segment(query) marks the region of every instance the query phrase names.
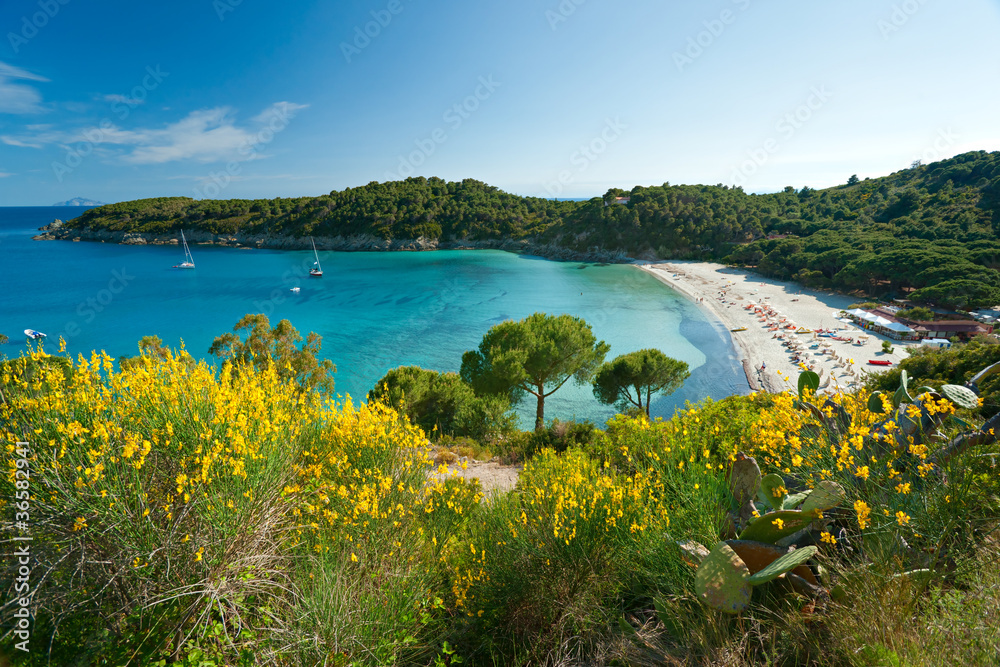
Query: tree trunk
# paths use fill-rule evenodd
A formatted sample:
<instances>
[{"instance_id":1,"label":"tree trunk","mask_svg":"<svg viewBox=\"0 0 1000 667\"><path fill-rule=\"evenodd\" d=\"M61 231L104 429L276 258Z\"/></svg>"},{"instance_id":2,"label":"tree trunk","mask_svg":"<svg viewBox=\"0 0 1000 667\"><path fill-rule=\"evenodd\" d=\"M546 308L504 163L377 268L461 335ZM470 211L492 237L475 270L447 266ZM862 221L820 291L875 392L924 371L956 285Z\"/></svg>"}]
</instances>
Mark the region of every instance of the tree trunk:
<instances>
[{"instance_id":1,"label":"tree trunk","mask_svg":"<svg viewBox=\"0 0 1000 667\"><path fill-rule=\"evenodd\" d=\"M543 389L540 385L539 387L539 391L537 395L536 420L535 425L535 430L538 431L543 430L544 426L544 401L545 397Z\"/></svg>"}]
</instances>

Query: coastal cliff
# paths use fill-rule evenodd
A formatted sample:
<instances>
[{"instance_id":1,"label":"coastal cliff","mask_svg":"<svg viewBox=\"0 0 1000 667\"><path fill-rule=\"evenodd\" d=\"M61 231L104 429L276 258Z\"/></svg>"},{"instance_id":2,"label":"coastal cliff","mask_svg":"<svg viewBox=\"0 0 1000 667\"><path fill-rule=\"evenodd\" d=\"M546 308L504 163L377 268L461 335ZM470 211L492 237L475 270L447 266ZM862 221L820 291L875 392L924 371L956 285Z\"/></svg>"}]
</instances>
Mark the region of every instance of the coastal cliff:
<instances>
[{"instance_id":1,"label":"coastal cliff","mask_svg":"<svg viewBox=\"0 0 1000 667\"><path fill-rule=\"evenodd\" d=\"M597 247L581 251L549 243L539 243L529 239L471 240L445 241L420 237L413 239L386 239L364 234L328 237L318 236L314 238L318 250L350 252L371 251L381 252L394 251L426 251L456 249L494 249L564 261L583 261L609 263L631 262L631 258L622 250L607 250ZM126 245L179 245L179 238L173 233L158 234L135 232L69 228L59 219L39 229L41 234L34 236L34 240L59 240L99 242ZM193 245L212 245L225 247L284 250L312 250L310 238L290 235L232 234L215 234L198 230L185 231L188 242Z\"/></svg>"}]
</instances>

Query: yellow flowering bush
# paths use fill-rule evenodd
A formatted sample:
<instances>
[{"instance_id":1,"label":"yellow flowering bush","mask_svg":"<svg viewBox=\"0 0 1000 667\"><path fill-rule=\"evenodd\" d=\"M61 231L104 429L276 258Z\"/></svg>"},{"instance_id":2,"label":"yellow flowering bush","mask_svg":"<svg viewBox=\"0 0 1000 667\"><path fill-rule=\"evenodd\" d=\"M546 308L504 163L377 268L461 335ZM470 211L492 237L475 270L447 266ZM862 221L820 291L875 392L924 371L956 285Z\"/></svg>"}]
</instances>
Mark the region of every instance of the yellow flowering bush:
<instances>
[{"instance_id":1,"label":"yellow flowering bush","mask_svg":"<svg viewBox=\"0 0 1000 667\"><path fill-rule=\"evenodd\" d=\"M102 627L139 638L148 657L179 650L212 619L225 620L227 651L262 650L261 639L251 627L257 622L325 637L326 650L360 654L380 650L391 660L423 623L418 611L432 597L418 522L425 504L426 438L389 409L377 405L354 407L348 398L340 407L281 378L275 366L256 370L227 364L219 371L169 351L162 357L140 356L119 371L109 357L97 352L68 366L37 352L4 365L1 379L6 401L0 406L8 452L18 440L31 443L32 526L38 531L33 551L49 578L37 596L41 626L67 615L82 624L79 634L99 633ZM302 629L303 608L329 616L330 589L346 587L357 602L368 607L365 619L335 611L340 634L319 634L314 624ZM355 568L347 569L344 554L354 554ZM3 485L12 488L13 463Z\"/></svg>"}]
</instances>

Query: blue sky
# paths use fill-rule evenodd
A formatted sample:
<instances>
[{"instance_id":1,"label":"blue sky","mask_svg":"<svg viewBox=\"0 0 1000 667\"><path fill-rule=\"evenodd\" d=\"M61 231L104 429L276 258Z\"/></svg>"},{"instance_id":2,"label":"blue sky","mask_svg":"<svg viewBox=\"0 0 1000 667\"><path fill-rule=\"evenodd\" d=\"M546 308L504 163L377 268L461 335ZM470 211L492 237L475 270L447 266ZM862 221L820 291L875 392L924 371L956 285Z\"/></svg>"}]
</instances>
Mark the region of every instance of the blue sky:
<instances>
[{"instance_id":1,"label":"blue sky","mask_svg":"<svg viewBox=\"0 0 1000 667\"><path fill-rule=\"evenodd\" d=\"M111 202L153 196L240 198L307 196L412 175L478 179L519 195L589 197L613 188L670 183L739 184L747 191L772 192L786 185L824 187L844 182L852 174L871 177L971 150L1000 150L1000 0L848 0L804 3L787 0L717 0L694 2L575 0L508 0L502 3L406 0L323 2L316 0L176 0L167 4L111 0L5 0L0 7L0 205L47 205L77 196Z\"/></svg>"}]
</instances>

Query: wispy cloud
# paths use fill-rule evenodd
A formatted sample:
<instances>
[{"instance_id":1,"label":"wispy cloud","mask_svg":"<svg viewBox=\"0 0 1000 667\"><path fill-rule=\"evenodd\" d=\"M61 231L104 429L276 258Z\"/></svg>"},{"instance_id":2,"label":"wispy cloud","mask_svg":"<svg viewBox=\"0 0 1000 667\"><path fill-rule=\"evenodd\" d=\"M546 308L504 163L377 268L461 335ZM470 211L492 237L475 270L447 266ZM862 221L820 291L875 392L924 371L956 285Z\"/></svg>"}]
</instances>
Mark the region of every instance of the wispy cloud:
<instances>
[{"instance_id":1,"label":"wispy cloud","mask_svg":"<svg viewBox=\"0 0 1000 667\"><path fill-rule=\"evenodd\" d=\"M48 82L48 79L0 61L0 113L15 114L32 114L46 111L41 105L42 98L39 92L31 86L15 82L24 80L42 82Z\"/></svg>"},{"instance_id":2,"label":"wispy cloud","mask_svg":"<svg viewBox=\"0 0 1000 667\"><path fill-rule=\"evenodd\" d=\"M244 124L237 124L235 111L227 106L193 111L180 120L160 128L123 129L109 122L71 132L59 132L46 129L15 136L7 135L0 136L0 141L13 146L40 148L51 144L69 146L80 142L88 142L106 149L119 148L112 156L124 163L134 165L161 164L184 160L202 163L236 160L241 161L258 157L255 147L270 140L267 135L273 132L275 123L283 126L299 112L308 106L287 102L280 102L271 105Z\"/></svg>"},{"instance_id":3,"label":"wispy cloud","mask_svg":"<svg viewBox=\"0 0 1000 667\"><path fill-rule=\"evenodd\" d=\"M144 104L145 99L131 98L124 95L116 94L109 94L103 96L102 100L113 103L121 103L126 104L132 107Z\"/></svg>"},{"instance_id":4,"label":"wispy cloud","mask_svg":"<svg viewBox=\"0 0 1000 667\"><path fill-rule=\"evenodd\" d=\"M16 174L5 172L0 172L0 178L4 178L8 177L13 176Z\"/></svg>"}]
</instances>

